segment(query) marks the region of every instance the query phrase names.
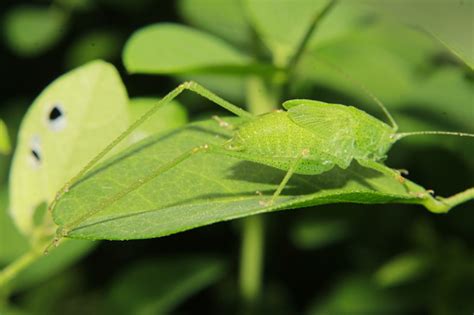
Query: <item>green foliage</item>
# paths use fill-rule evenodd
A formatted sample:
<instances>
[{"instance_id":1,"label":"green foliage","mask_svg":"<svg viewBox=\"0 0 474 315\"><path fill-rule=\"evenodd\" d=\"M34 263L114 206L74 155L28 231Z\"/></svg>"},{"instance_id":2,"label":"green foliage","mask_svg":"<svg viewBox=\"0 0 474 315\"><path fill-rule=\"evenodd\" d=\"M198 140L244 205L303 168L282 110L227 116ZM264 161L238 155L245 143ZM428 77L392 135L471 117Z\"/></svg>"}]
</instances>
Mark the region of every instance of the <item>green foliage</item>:
<instances>
[{"instance_id":1,"label":"green foliage","mask_svg":"<svg viewBox=\"0 0 474 315\"><path fill-rule=\"evenodd\" d=\"M45 7L26 5L11 8L4 18L4 35L7 43L12 50L23 56L30 57L41 54L50 48L58 42L66 32L68 18L66 13L53 7Z\"/></svg>"},{"instance_id":2,"label":"green foliage","mask_svg":"<svg viewBox=\"0 0 474 315\"><path fill-rule=\"evenodd\" d=\"M253 115L272 111L286 100L300 98L352 105L385 120L369 93L373 93L384 102L404 132L420 130L454 130L473 132L472 36L468 31L473 1L425 3L375 1L355 2L332 1L182 0L175 2L88 0L56 0L47 7L18 3L6 8L2 23L5 49L5 93L0 96L0 268L0 301L0 314L241 313L253 314L426 313L441 315L470 313L474 306L471 301L474 283L472 217L471 204L462 205L441 218L431 212L441 212L474 198L474 188L448 199L434 199L425 190L433 187L442 196L472 187L473 149L468 138L418 137L397 143L389 153L387 165L410 170L409 190L391 176L389 167L374 171L353 162L346 171L338 168L316 176L294 175L272 206L262 206L285 176L285 171L231 157L206 153L196 154L175 167L174 158L202 144L221 145L235 133L208 119L211 114L223 114L201 98L186 93L179 102L167 104L138 126L104 158L93 160L94 168L77 176L55 200L56 192L129 125L151 109L178 81L195 80L224 98L245 106ZM64 107L67 121L65 130L48 124L48 105L59 103ZM60 72L80 66L52 83L30 107L20 128L17 121L31 97ZM188 230L173 237L131 242L104 242L93 251L94 243L61 238L109 239L113 240L153 238ZM232 224L232 228L243 225L239 241L226 224L210 224L263 213ZM11 148L16 150L8 188L5 183ZM37 170L30 166L33 148L44 163ZM224 270L224 259L237 263L237 248L242 249L239 265ZM119 71L103 61L84 64L99 57L115 64ZM224 117L225 121L240 125L241 119ZM48 255L41 255L47 244L54 245ZM335 135L330 129L322 128L320 134ZM47 203L53 202L53 213L47 212ZM51 240L56 229L61 242ZM176 13L188 25L176 21ZM132 98L128 99L122 78ZM31 141L38 134L42 142ZM7 206L8 189L12 198Z\"/></svg>"},{"instance_id":3,"label":"green foliage","mask_svg":"<svg viewBox=\"0 0 474 315\"><path fill-rule=\"evenodd\" d=\"M69 48L66 54L65 59L66 66L69 68L75 68L93 60L100 59L110 61L120 55L121 43L120 34L116 32L107 30L96 30L91 32L84 34L73 43Z\"/></svg>"},{"instance_id":4,"label":"green foliage","mask_svg":"<svg viewBox=\"0 0 474 315\"><path fill-rule=\"evenodd\" d=\"M116 314L135 314L139 315L168 314L189 296L216 282L223 274L224 266L219 260L206 257L192 256L182 256L170 258L137 262L115 279L111 285L111 289L106 298L106 303L111 313Z\"/></svg>"},{"instance_id":5,"label":"green foliage","mask_svg":"<svg viewBox=\"0 0 474 315\"><path fill-rule=\"evenodd\" d=\"M469 67L474 70L474 40L469 31L466 31L466 27L472 22L472 13L474 9L474 2L471 0L459 2L443 0L436 3L436 5L426 2L420 2L413 5L407 6L407 2L403 1L398 2L376 1L371 1L371 5L380 11L404 23L421 28L430 34Z\"/></svg>"},{"instance_id":6,"label":"green foliage","mask_svg":"<svg viewBox=\"0 0 474 315\"><path fill-rule=\"evenodd\" d=\"M1 154L5 155L10 153L11 148L10 145L10 141L7 128L3 120L0 119L0 154Z\"/></svg>"}]
</instances>

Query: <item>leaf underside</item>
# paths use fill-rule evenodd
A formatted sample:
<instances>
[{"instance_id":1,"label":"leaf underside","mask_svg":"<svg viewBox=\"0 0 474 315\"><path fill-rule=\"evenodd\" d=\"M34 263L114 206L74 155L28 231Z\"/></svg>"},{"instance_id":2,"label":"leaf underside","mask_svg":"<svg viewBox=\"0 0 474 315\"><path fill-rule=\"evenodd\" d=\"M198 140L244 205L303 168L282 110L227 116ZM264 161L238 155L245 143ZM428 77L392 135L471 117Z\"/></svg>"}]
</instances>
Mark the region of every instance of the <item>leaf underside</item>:
<instances>
[{"instance_id":1,"label":"leaf underside","mask_svg":"<svg viewBox=\"0 0 474 315\"><path fill-rule=\"evenodd\" d=\"M53 212L54 221L72 238L123 240L158 237L214 223L265 212L334 203L354 203L371 204L395 202L421 204L426 203L426 199L414 196L413 192L425 192L424 188L407 181L410 192L394 178L360 166L355 161L346 171L336 168L326 173L315 176L294 175L281 195L271 207L262 207L259 202L272 194L283 177L285 172L270 167L225 156L208 153L197 154L120 198L111 197L142 179L154 169L199 145L208 144L220 145L231 136L230 132L222 128L213 120L191 124L172 132L147 138L99 165L71 187L69 191L58 200ZM238 125L239 119L226 119ZM105 199L107 206L103 206Z\"/></svg>"}]
</instances>

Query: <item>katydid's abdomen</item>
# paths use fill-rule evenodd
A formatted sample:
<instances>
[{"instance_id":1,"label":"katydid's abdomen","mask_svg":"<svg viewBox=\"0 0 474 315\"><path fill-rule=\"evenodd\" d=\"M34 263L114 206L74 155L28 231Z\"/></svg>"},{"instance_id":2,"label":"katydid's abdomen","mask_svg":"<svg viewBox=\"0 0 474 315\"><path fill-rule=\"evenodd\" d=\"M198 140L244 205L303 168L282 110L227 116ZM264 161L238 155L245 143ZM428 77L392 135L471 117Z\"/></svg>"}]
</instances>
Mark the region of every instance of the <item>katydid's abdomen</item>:
<instances>
[{"instance_id":1,"label":"katydid's abdomen","mask_svg":"<svg viewBox=\"0 0 474 315\"><path fill-rule=\"evenodd\" d=\"M305 129L300 127L289 119L287 111L276 111L274 112L262 115L253 120L243 124L236 130L232 139L224 145L225 152L222 153L246 160L271 166L283 170L288 170L293 161L300 156L304 150L309 150L308 155L303 158L296 169L296 173L301 174L319 174L329 170L334 167L336 158L329 153L312 151L310 148L319 147L321 143L317 136Z\"/></svg>"}]
</instances>

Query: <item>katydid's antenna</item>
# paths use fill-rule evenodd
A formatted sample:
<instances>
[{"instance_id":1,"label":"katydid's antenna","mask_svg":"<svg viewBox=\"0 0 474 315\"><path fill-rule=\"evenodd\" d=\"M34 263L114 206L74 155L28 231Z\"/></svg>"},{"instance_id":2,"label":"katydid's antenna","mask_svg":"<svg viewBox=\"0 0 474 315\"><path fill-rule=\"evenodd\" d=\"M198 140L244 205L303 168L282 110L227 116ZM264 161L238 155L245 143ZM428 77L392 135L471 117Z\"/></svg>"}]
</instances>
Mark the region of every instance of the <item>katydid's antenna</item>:
<instances>
[{"instance_id":1,"label":"katydid's antenna","mask_svg":"<svg viewBox=\"0 0 474 315\"><path fill-rule=\"evenodd\" d=\"M454 136L469 137L473 137L474 139L474 134L459 132L439 131L419 131L415 132L408 132L398 133L393 136L394 140L396 141L400 140L400 139L408 136L423 135L441 135Z\"/></svg>"},{"instance_id":2,"label":"katydid's antenna","mask_svg":"<svg viewBox=\"0 0 474 315\"><path fill-rule=\"evenodd\" d=\"M347 79L351 82L355 84L365 92L381 109L390 122L390 123L395 131L399 130L398 129L398 125L390 113L380 99L379 99L367 88L360 82L346 72L338 66L326 60L318 59L320 61L326 64L331 67L337 71Z\"/></svg>"}]
</instances>

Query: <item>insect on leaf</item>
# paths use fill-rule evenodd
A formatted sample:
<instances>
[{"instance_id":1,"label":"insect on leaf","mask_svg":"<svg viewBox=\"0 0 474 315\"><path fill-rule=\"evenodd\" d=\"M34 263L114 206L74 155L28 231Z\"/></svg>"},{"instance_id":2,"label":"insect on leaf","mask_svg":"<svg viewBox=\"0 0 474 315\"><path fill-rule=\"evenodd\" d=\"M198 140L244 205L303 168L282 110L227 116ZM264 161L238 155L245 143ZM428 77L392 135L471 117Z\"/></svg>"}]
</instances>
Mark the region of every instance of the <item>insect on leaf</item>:
<instances>
[{"instance_id":1,"label":"insect on leaf","mask_svg":"<svg viewBox=\"0 0 474 315\"><path fill-rule=\"evenodd\" d=\"M115 68L110 64L100 61L96 61L87 64L62 76L49 85L37 98L31 106L24 119L20 128L18 142L13 161L10 179L10 209L15 222L24 233L28 234L33 229L33 217L38 206L51 201L60 187L75 174L101 150L128 126L128 98L122 82Z\"/></svg>"},{"instance_id":2,"label":"insect on leaf","mask_svg":"<svg viewBox=\"0 0 474 315\"><path fill-rule=\"evenodd\" d=\"M133 190L123 194L124 190L141 181L155 169L197 146L205 144L222 145L231 135L213 120L191 124L166 134L149 137L97 166L77 182L59 199L53 211L54 221L73 238L100 239L136 239L158 237L214 223L265 212L332 203L350 202L366 204L396 202L426 204L426 200L408 192L405 187L392 177L361 167L355 162L345 171L338 168L316 176L294 175L281 195L271 207L263 207L260 203L263 193L266 197L271 196L286 172L259 164L243 161L230 157L206 153L198 154ZM423 188L410 182L406 182L412 192L425 192ZM230 123L238 124L240 119L228 119Z\"/></svg>"}]
</instances>

